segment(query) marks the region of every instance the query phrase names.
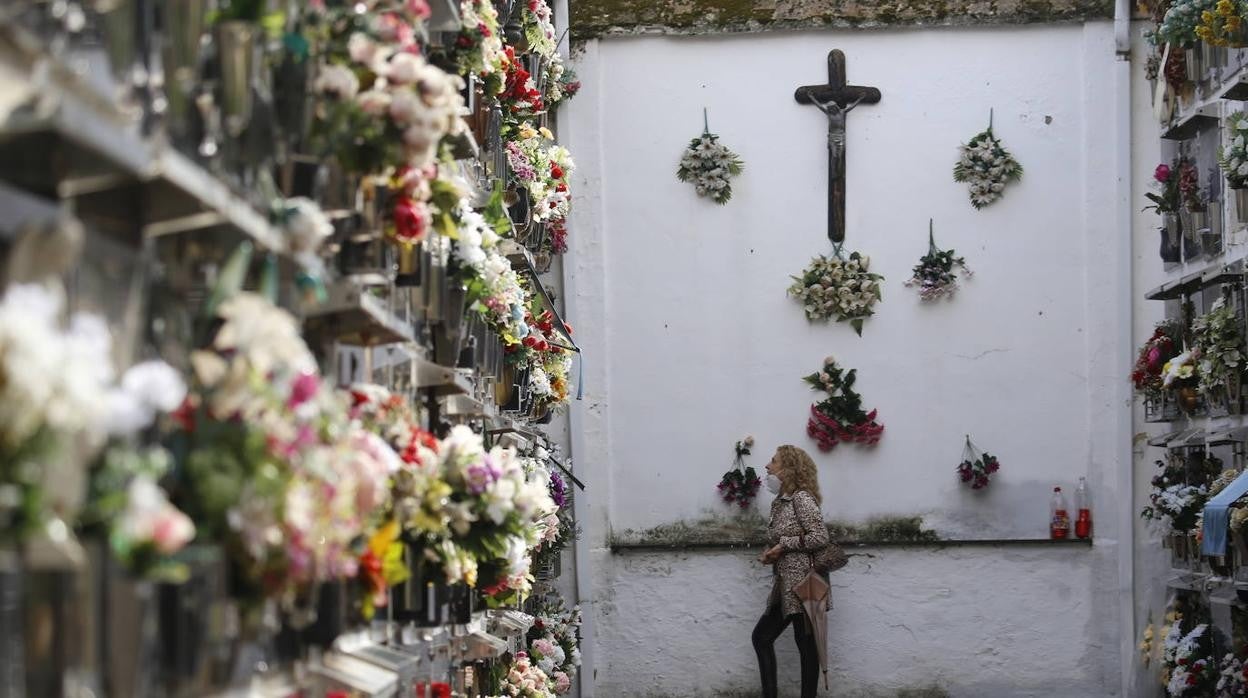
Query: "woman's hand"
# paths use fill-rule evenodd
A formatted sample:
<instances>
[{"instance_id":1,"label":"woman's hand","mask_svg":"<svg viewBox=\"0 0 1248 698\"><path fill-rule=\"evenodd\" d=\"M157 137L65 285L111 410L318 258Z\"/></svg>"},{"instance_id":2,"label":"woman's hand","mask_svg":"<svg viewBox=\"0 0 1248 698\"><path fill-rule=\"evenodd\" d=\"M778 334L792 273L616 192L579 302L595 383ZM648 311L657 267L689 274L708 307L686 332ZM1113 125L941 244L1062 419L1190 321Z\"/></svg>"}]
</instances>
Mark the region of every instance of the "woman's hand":
<instances>
[{"instance_id":1,"label":"woman's hand","mask_svg":"<svg viewBox=\"0 0 1248 698\"><path fill-rule=\"evenodd\" d=\"M759 559L762 564L772 565L776 562L784 552L782 547L777 544L763 552Z\"/></svg>"}]
</instances>

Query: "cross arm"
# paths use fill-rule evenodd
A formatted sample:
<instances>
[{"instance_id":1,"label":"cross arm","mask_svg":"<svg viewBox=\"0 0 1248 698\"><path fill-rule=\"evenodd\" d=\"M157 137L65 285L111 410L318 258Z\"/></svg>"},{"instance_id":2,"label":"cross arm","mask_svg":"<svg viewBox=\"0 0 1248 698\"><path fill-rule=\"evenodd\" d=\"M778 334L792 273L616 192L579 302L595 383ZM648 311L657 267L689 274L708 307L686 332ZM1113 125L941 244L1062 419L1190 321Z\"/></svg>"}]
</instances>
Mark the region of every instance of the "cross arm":
<instances>
[{"instance_id":1,"label":"cross arm","mask_svg":"<svg viewBox=\"0 0 1248 698\"><path fill-rule=\"evenodd\" d=\"M875 104L881 102L881 94L878 88L854 86L835 87L828 85L820 85L816 86L804 86L797 88L794 94L795 100L800 104L813 104L812 99L824 104L835 101L842 107L846 107L855 102L867 104Z\"/></svg>"}]
</instances>

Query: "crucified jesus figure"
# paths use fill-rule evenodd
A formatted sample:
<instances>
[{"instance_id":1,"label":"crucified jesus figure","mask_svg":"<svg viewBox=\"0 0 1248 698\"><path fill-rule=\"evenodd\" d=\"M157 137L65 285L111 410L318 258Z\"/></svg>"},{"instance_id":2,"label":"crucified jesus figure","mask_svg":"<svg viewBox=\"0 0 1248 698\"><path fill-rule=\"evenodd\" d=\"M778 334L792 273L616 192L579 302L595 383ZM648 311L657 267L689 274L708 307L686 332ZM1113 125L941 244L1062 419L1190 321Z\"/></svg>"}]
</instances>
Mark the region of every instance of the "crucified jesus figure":
<instances>
[{"instance_id":1,"label":"crucified jesus figure","mask_svg":"<svg viewBox=\"0 0 1248 698\"><path fill-rule=\"evenodd\" d=\"M812 95L809 101L828 117L828 146L834 175L843 174L844 153L846 126L846 115L862 102L865 97L859 97L847 106L842 107L836 99L821 102Z\"/></svg>"}]
</instances>

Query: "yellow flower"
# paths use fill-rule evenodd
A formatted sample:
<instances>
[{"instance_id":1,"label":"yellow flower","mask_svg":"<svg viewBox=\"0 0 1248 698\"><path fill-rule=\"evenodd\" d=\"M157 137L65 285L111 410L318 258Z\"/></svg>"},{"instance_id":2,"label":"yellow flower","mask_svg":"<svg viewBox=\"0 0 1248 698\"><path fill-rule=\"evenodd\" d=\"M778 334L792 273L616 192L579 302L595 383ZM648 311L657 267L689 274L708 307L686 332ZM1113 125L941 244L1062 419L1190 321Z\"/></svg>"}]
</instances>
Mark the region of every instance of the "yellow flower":
<instances>
[{"instance_id":1,"label":"yellow flower","mask_svg":"<svg viewBox=\"0 0 1248 698\"><path fill-rule=\"evenodd\" d=\"M522 139L527 139L535 137L537 133L529 123L525 122L520 125L518 133Z\"/></svg>"},{"instance_id":2,"label":"yellow flower","mask_svg":"<svg viewBox=\"0 0 1248 698\"><path fill-rule=\"evenodd\" d=\"M1208 10L1202 11L1201 21L1206 24L1212 24L1214 21L1214 13Z\"/></svg>"},{"instance_id":3,"label":"yellow flower","mask_svg":"<svg viewBox=\"0 0 1248 698\"><path fill-rule=\"evenodd\" d=\"M539 129L539 133L548 140L554 140L554 134L546 127L544 126Z\"/></svg>"}]
</instances>

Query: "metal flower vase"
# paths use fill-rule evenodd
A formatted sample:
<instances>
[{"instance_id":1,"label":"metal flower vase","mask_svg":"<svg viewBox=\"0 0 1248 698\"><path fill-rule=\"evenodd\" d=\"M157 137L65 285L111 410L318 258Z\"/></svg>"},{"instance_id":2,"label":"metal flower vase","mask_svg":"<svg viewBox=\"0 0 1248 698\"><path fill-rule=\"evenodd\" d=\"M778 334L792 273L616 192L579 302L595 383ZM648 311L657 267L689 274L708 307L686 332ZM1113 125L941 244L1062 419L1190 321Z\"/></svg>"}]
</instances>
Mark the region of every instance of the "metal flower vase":
<instances>
[{"instance_id":1,"label":"metal flower vase","mask_svg":"<svg viewBox=\"0 0 1248 698\"><path fill-rule=\"evenodd\" d=\"M402 623L412 623L419 627L435 627L445 623L450 614L450 592L439 569L435 568L425 557L423 546L406 543L404 547L404 563L411 573L410 579L391 587L389 604L391 618Z\"/></svg>"},{"instance_id":2,"label":"metal flower vase","mask_svg":"<svg viewBox=\"0 0 1248 698\"><path fill-rule=\"evenodd\" d=\"M1240 223L1248 223L1248 188L1243 187L1239 188L1234 188L1231 190L1234 194L1236 217Z\"/></svg>"},{"instance_id":3,"label":"metal flower vase","mask_svg":"<svg viewBox=\"0 0 1248 698\"><path fill-rule=\"evenodd\" d=\"M140 56L139 52L140 42L138 34L139 28L139 10L137 0L117 0L100 16L100 25L105 49L113 76L125 87L129 86L138 66Z\"/></svg>"},{"instance_id":4,"label":"metal flower vase","mask_svg":"<svg viewBox=\"0 0 1248 698\"><path fill-rule=\"evenodd\" d=\"M1193 47L1185 49L1185 61L1186 77L1189 82L1196 83L1200 82L1204 76L1204 67L1202 59L1202 51L1197 47Z\"/></svg>"},{"instance_id":5,"label":"metal flower vase","mask_svg":"<svg viewBox=\"0 0 1248 698\"><path fill-rule=\"evenodd\" d=\"M199 82L199 71L205 35L208 0L181 0L162 3L164 38L161 54L166 96L169 104L166 125L177 138L189 138L188 128L193 107L193 94Z\"/></svg>"},{"instance_id":6,"label":"metal flower vase","mask_svg":"<svg viewBox=\"0 0 1248 698\"><path fill-rule=\"evenodd\" d=\"M1181 242L1181 237L1183 228L1182 224L1182 220L1178 212L1168 212L1162 214L1164 228L1170 244L1177 247Z\"/></svg>"},{"instance_id":7,"label":"metal flower vase","mask_svg":"<svg viewBox=\"0 0 1248 698\"><path fill-rule=\"evenodd\" d=\"M259 30L255 25L244 21L227 21L216 24L214 31L217 48L220 73L221 103L225 118L226 131L232 136L237 137L244 131L251 117L252 109L252 79L257 63L256 53Z\"/></svg>"}]
</instances>

